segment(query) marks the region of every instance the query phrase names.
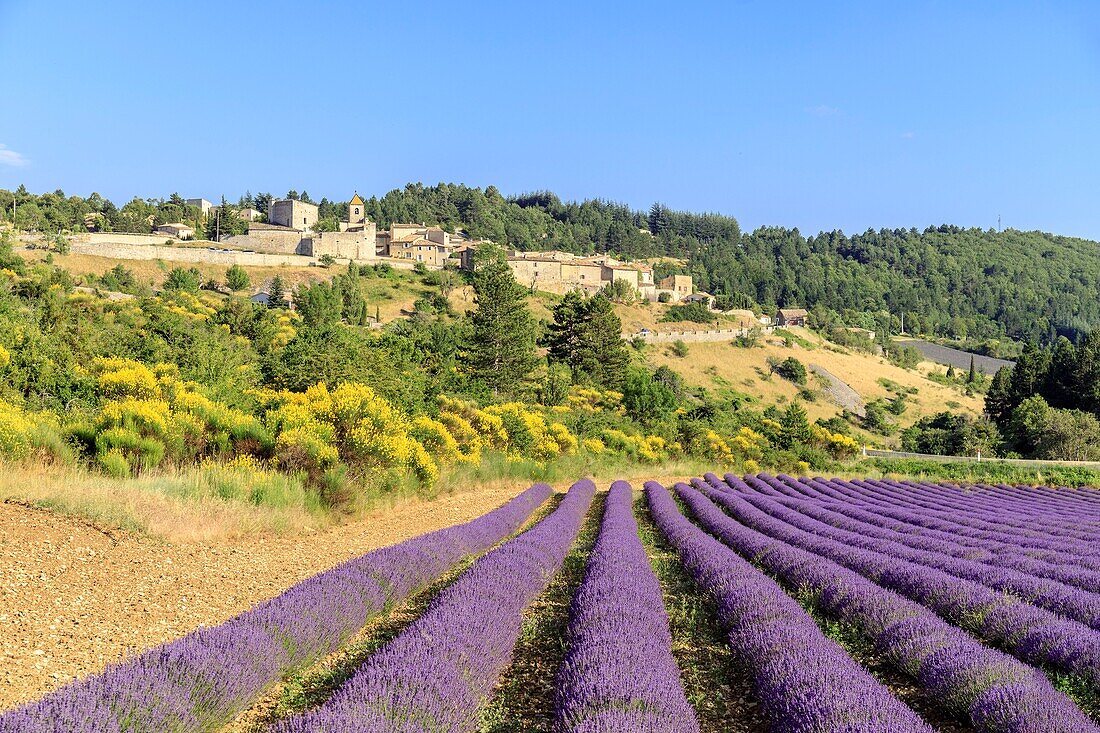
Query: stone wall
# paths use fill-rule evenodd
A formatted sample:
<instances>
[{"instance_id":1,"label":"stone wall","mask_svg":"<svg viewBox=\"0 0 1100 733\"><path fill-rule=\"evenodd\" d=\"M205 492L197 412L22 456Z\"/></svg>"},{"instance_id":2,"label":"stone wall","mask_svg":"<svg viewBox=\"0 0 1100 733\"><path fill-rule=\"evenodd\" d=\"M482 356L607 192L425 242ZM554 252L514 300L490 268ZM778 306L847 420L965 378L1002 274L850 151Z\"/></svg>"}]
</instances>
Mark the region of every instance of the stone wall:
<instances>
[{"instance_id":1,"label":"stone wall","mask_svg":"<svg viewBox=\"0 0 1100 733\"><path fill-rule=\"evenodd\" d=\"M687 342L704 342L727 341L750 334L751 328L728 328L724 329L706 329L679 331L675 331L623 334L627 339L639 337L650 343L670 343L680 340ZM761 333L770 333L775 329L772 327L760 327Z\"/></svg>"},{"instance_id":2,"label":"stone wall","mask_svg":"<svg viewBox=\"0 0 1100 733\"><path fill-rule=\"evenodd\" d=\"M374 226L373 224L364 231L326 232L314 235L311 241L311 255L318 258L325 255L329 255L336 258L344 258L354 260L358 262L373 261L378 259Z\"/></svg>"},{"instance_id":3,"label":"stone wall","mask_svg":"<svg viewBox=\"0 0 1100 733\"><path fill-rule=\"evenodd\" d=\"M251 250L258 253L288 255L309 255L311 251L310 240L303 237L303 233L295 230L265 229L251 229L248 234L234 236L223 240L220 244L234 249Z\"/></svg>"},{"instance_id":4,"label":"stone wall","mask_svg":"<svg viewBox=\"0 0 1100 733\"><path fill-rule=\"evenodd\" d=\"M115 243L95 244L86 244L74 243L71 250L73 253L118 259L139 260L161 260L178 262L260 266L294 265L299 266L309 265L313 259L292 254L288 255L270 254L229 250L215 250L193 247Z\"/></svg>"},{"instance_id":5,"label":"stone wall","mask_svg":"<svg viewBox=\"0 0 1100 733\"><path fill-rule=\"evenodd\" d=\"M161 233L153 234L108 233L82 233L69 237L72 244L115 244L163 245L166 241L173 238L166 234Z\"/></svg>"}]
</instances>

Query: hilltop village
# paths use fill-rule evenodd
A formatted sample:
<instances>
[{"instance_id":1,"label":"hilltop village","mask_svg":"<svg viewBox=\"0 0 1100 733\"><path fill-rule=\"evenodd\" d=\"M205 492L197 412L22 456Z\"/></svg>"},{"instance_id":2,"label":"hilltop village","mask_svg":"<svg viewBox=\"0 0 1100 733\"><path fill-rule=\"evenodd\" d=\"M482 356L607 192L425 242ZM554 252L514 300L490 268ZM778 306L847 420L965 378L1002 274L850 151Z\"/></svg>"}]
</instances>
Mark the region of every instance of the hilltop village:
<instances>
[{"instance_id":1,"label":"hilltop village","mask_svg":"<svg viewBox=\"0 0 1100 733\"><path fill-rule=\"evenodd\" d=\"M449 266L462 270L472 269L475 248L488 242L420 223L392 223L388 229L381 229L367 217L363 199L356 193L348 204L346 221L339 222L339 231L314 231L319 219L318 205L291 198L272 201L265 221L260 221L261 213L249 208L233 212L247 222L247 233L221 238L219 246L233 250L270 255L295 256L317 260L350 260L362 263L386 262L437 269ZM557 250L528 252L507 250L507 260L518 282L531 288L552 292L564 292L576 289L594 293L611 282L626 282L644 300L676 303L694 296L710 299L706 294L694 294L691 275L673 275L655 282L652 267L644 263L623 262L605 254L583 256ZM195 233L184 224L167 224L157 228L157 232L184 241ZM188 199L187 204L201 209L205 218L217 215L216 207L204 199Z\"/></svg>"}]
</instances>

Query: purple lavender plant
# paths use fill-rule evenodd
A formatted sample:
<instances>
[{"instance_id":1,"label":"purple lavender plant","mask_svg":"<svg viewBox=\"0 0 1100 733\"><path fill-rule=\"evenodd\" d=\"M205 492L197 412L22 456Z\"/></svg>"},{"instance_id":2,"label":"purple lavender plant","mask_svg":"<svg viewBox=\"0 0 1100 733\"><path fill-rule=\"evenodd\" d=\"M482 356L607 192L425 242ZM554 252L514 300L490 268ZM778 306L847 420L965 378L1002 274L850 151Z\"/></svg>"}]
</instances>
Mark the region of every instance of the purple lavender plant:
<instances>
[{"instance_id":1,"label":"purple lavender plant","mask_svg":"<svg viewBox=\"0 0 1100 733\"><path fill-rule=\"evenodd\" d=\"M477 560L457 581L439 594L424 614L373 656L321 708L279 723L274 729L277 733L362 733L366 732L411 733L475 731L481 708L509 663L522 626L522 610L547 586L577 536L596 489L590 480L575 483L557 509L533 528Z\"/></svg>"},{"instance_id":2,"label":"purple lavender plant","mask_svg":"<svg viewBox=\"0 0 1100 733\"><path fill-rule=\"evenodd\" d=\"M783 581L812 593L816 604L829 614L847 620L861 630L895 666L914 677L929 697L939 700L947 710L968 717L979 731L1014 733L1037 731L1062 733L1100 731L1070 700L1053 688L1042 673L1001 652L990 649L925 608L818 554L816 547L803 549L788 537L777 537L754 528L757 520L767 523L748 501L735 494L695 481L693 488L681 484L675 488L702 526L744 556L750 557ZM942 597L951 598L949 589L939 586ZM725 507L733 517L720 510L710 498ZM1034 705L1036 699L1045 700L1045 705ZM850 554L861 555L861 550L851 549Z\"/></svg>"},{"instance_id":3,"label":"purple lavender plant","mask_svg":"<svg viewBox=\"0 0 1100 733\"><path fill-rule=\"evenodd\" d=\"M610 487L600 532L587 565L586 574L571 605L567 652L557 679L556 729L561 733L596 731L603 733L697 733L699 728L694 711L684 693L678 669L671 652L671 638L661 587L649 564L632 511L633 493L628 483L619 480Z\"/></svg>"},{"instance_id":4,"label":"purple lavender plant","mask_svg":"<svg viewBox=\"0 0 1100 733\"><path fill-rule=\"evenodd\" d=\"M432 532L393 546L376 550L302 581L281 594L216 627L202 629L113 666L99 674L71 683L46 697L0 716L0 733L187 733L212 730L230 719L289 670L332 652L375 614L437 578L465 556L483 551L520 527L533 510L553 494L550 487L539 483L504 505L468 523Z\"/></svg>"},{"instance_id":5,"label":"purple lavender plant","mask_svg":"<svg viewBox=\"0 0 1100 733\"><path fill-rule=\"evenodd\" d=\"M751 671L758 698L774 729L790 733L841 731L852 733L895 733L933 730L915 713L895 697L834 642L823 635L811 617L771 579L681 515L668 491L654 481L644 485L655 523L678 552L689 573L716 600L721 623L726 627L732 650Z\"/></svg>"}]
</instances>

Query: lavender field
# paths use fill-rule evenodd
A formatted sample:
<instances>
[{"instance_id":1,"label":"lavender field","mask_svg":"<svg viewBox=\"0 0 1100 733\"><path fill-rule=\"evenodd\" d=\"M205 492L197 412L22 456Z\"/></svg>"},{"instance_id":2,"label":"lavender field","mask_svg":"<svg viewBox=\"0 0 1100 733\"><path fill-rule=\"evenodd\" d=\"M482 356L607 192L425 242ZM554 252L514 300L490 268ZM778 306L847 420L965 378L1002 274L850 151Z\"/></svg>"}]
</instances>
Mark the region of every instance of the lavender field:
<instances>
[{"instance_id":1,"label":"lavender field","mask_svg":"<svg viewBox=\"0 0 1100 733\"><path fill-rule=\"evenodd\" d=\"M1059 488L709 474L676 486L614 484L605 492L583 479L561 495L540 483L482 518L373 552L318 575L218 627L202 629L0 716L0 732L127 731L429 732L536 730L576 733L741 731L832 732L978 731L1024 733L1100 731L1100 492ZM278 699L265 716L246 716L268 699Z\"/></svg>"}]
</instances>

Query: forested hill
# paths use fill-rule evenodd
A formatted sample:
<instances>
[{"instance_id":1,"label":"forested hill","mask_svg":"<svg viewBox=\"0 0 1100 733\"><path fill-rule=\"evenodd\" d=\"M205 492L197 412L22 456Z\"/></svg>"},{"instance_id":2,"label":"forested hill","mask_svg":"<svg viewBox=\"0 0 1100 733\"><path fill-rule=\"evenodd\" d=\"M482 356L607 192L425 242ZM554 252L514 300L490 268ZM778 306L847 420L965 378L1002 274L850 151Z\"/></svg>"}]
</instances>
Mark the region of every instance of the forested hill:
<instances>
[{"instance_id":1,"label":"forested hill","mask_svg":"<svg viewBox=\"0 0 1100 733\"><path fill-rule=\"evenodd\" d=\"M1023 340L1050 341L1056 333L1074 337L1100 325L1100 246L1096 242L1035 232L964 229L952 226L872 231L850 236L836 230L806 237L796 229L769 227L743 234L734 217L676 212L656 203L647 213L601 200L565 203L548 191L505 198L492 187L484 190L455 185L425 186L415 184L368 201L368 210L381 224L399 220L429 221L464 228L473 236L490 238L520 249L562 249L575 252L610 251L632 258L666 256L684 259L699 288L715 294L739 295L763 306L796 305L845 313L851 325L879 326L884 310L893 315L895 330L904 311L907 330L955 337L984 338L1004 335Z\"/></svg>"},{"instance_id":2,"label":"forested hill","mask_svg":"<svg viewBox=\"0 0 1100 733\"><path fill-rule=\"evenodd\" d=\"M505 198L494 186L482 189L455 184L411 184L365 202L368 215L384 227L395 221L413 221L464 229L472 236L491 239L520 249L561 249L578 253L613 252L627 259L670 256L685 262L658 266L658 276L680 269L694 275L698 289L734 296L740 305L800 306L839 313L846 323L881 330L890 318L890 330L897 331L903 311L908 331L977 339L1003 336L1049 342L1056 333L1074 337L1100 325L1100 244L1038 232L996 231L943 226L925 229L871 231L850 236L837 231L805 237L796 229L769 227L745 234L730 216L673 211L657 203L645 212L604 200L566 202L546 191ZM178 219L188 213L181 198L134 200L119 208L96 194L84 199L57 192L34 196L21 187L15 194L20 228L76 231L88 213L98 213L105 224L120 232ZM331 230L346 210L346 202L319 201L321 221ZM265 210L272 194L242 196L239 203ZM0 190L0 221L12 210L12 192Z\"/></svg>"}]
</instances>

